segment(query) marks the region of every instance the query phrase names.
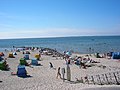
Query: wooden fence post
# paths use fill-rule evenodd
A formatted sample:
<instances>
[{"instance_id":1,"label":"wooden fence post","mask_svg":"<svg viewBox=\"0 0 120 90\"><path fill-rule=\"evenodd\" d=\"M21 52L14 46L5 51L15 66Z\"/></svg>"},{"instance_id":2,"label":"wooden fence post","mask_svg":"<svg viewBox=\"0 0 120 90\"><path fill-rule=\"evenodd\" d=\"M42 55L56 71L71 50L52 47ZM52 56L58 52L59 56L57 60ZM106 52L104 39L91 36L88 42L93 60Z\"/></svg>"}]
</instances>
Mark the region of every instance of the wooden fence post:
<instances>
[{"instance_id":1,"label":"wooden fence post","mask_svg":"<svg viewBox=\"0 0 120 90\"><path fill-rule=\"evenodd\" d=\"M95 77L91 76L94 86L95 85L94 78Z\"/></svg>"},{"instance_id":2,"label":"wooden fence post","mask_svg":"<svg viewBox=\"0 0 120 90\"><path fill-rule=\"evenodd\" d=\"M106 79L108 84L110 84L108 80L107 74L105 74Z\"/></svg>"},{"instance_id":3,"label":"wooden fence post","mask_svg":"<svg viewBox=\"0 0 120 90\"><path fill-rule=\"evenodd\" d=\"M99 81L100 79L100 84L103 85L101 81L100 75L98 75Z\"/></svg>"},{"instance_id":4,"label":"wooden fence post","mask_svg":"<svg viewBox=\"0 0 120 90\"><path fill-rule=\"evenodd\" d=\"M113 74L115 78L117 85L120 85L120 84L117 79L117 77L113 71Z\"/></svg>"}]
</instances>

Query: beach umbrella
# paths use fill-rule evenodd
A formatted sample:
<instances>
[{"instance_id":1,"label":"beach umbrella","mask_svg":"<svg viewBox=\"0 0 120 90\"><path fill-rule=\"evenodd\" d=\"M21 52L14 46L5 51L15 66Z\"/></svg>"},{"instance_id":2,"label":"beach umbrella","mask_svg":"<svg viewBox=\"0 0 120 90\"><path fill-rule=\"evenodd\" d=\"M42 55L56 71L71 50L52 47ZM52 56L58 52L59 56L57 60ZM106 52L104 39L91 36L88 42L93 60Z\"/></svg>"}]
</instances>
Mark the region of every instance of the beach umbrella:
<instances>
[{"instance_id":1,"label":"beach umbrella","mask_svg":"<svg viewBox=\"0 0 120 90\"><path fill-rule=\"evenodd\" d=\"M71 56L72 55L71 52L66 52L66 55Z\"/></svg>"}]
</instances>

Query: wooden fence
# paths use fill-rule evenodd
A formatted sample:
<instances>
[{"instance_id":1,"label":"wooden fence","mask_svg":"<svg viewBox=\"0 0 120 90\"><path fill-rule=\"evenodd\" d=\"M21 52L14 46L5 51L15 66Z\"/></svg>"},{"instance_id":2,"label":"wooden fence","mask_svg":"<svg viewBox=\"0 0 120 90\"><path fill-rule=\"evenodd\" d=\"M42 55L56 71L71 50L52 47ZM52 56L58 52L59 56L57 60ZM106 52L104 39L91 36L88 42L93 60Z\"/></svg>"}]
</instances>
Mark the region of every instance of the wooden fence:
<instances>
[{"instance_id":1,"label":"wooden fence","mask_svg":"<svg viewBox=\"0 0 120 90\"><path fill-rule=\"evenodd\" d=\"M91 75L88 75L87 78L85 78L84 82L89 84L93 84L96 85L94 84L102 85L109 84L113 84L120 85L120 71L115 71L117 72L112 72L103 74L93 75L89 76Z\"/></svg>"}]
</instances>

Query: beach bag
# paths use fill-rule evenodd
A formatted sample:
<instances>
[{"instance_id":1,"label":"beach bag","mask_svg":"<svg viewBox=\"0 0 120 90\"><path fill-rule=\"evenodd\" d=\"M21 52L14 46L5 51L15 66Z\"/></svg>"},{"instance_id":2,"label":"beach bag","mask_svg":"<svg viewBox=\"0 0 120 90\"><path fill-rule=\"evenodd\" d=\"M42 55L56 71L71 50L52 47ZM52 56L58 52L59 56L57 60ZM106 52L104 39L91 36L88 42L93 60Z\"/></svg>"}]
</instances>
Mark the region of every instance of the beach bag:
<instances>
[{"instance_id":1,"label":"beach bag","mask_svg":"<svg viewBox=\"0 0 120 90\"><path fill-rule=\"evenodd\" d=\"M38 60L35 58L31 60L31 64L34 65L38 65Z\"/></svg>"},{"instance_id":2,"label":"beach bag","mask_svg":"<svg viewBox=\"0 0 120 90\"><path fill-rule=\"evenodd\" d=\"M20 77L26 77L27 76L27 72L25 68L25 65L19 65L17 69L17 76Z\"/></svg>"}]
</instances>

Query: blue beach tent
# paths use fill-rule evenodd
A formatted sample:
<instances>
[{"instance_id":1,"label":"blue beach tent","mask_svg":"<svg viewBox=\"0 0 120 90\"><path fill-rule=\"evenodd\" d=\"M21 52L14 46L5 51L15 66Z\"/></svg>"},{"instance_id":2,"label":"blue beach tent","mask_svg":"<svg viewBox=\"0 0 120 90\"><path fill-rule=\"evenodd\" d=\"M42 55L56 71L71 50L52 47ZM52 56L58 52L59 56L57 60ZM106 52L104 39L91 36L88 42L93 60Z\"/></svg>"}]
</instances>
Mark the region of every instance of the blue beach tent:
<instances>
[{"instance_id":1,"label":"blue beach tent","mask_svg":"<svg viewBox=\"0 0 120 90\"><path fill-rule=\"evenodd\" d=\"M120 52L113 52L112 55L112 59L120 59Z\"/></svg>"},{"instance_id":2,"label":"blue beach tent","mask_svg":"<svg viewBox=\"0 0 120 90\"><path fill-rule=\"evenodd\" d=\"M34 57L31 61L31 64L34 65L38 65L38 60L35 58Z\"/></svg>"},{"instance_id":3,"label":"blue beach tent","mask_svg":"<svg viewBox=\"0 0 120 90\"><path fill-rule=\"evenodd\" d=\"M27 72L25 68L25 65L19 65L17 71L17 76L20 77L26 77L27 76Z\"/></svg>"}]
</instances>

